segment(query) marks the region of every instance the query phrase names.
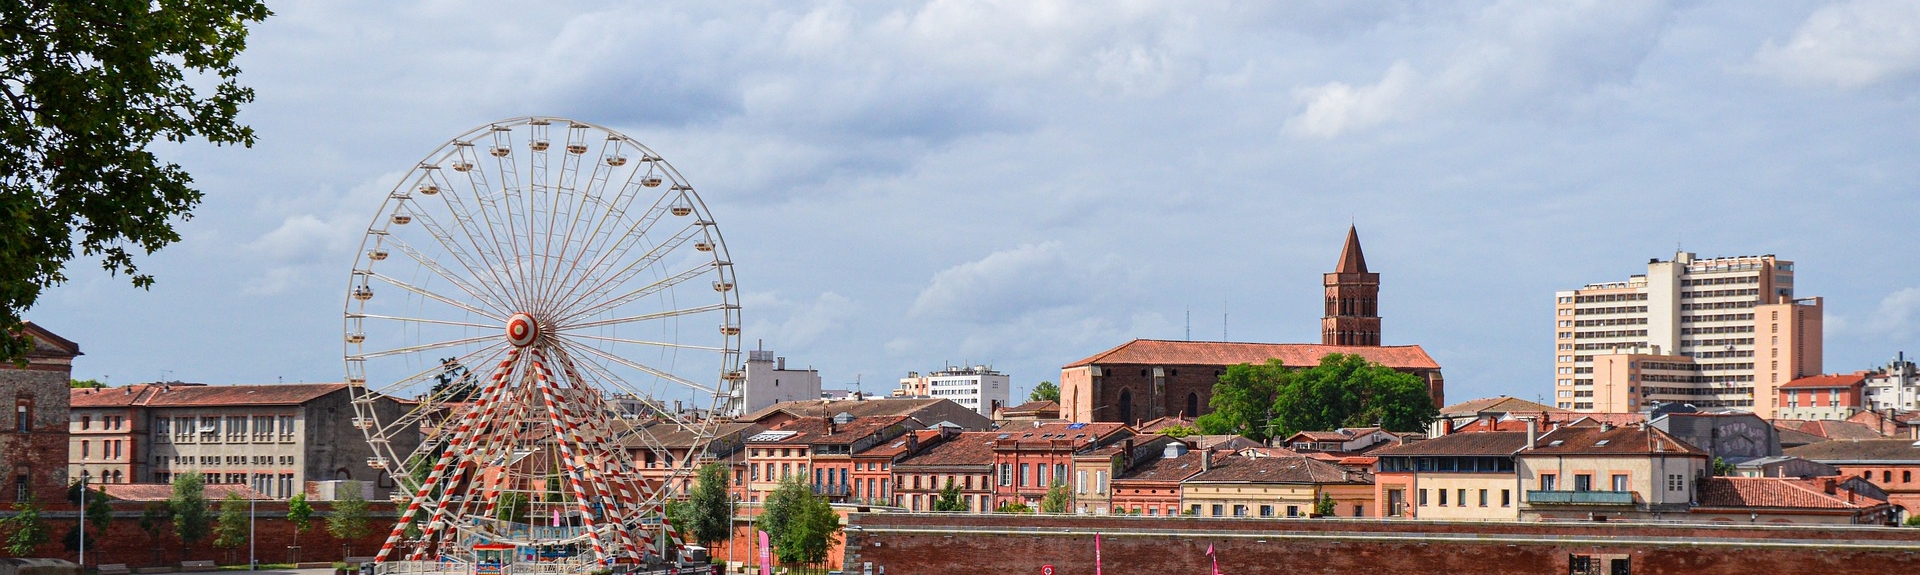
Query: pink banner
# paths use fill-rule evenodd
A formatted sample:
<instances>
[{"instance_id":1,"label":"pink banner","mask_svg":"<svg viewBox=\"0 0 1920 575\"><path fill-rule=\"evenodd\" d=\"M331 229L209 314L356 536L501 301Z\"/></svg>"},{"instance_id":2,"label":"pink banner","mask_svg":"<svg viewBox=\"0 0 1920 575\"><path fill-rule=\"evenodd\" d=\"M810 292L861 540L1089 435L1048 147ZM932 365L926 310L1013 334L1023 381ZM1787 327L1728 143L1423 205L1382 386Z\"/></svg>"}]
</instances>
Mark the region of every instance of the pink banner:
<instances>
[{"instance_id":1,"label":"pink banner","mask_svg":"<svg viewBox=\"0 0 1920 575\"><path fill-rule=\"evenodd\" d=\"M1102 575L1101 546L1101 534L1096 533L1095 537L1096 575Z\"/></svg>"},{"instance_id":2,"label":"pink banner","mask_svg":"<svg viewBox=\"0 0 1920 575\"><path fill-rule=\"evenodd\" d=\"M770 546L770 541L768 533L764 531L757 531L758 535L759 559L760 566L759 571L759 575L772 575L772 556Z\"/></svg>"}]
</instances>

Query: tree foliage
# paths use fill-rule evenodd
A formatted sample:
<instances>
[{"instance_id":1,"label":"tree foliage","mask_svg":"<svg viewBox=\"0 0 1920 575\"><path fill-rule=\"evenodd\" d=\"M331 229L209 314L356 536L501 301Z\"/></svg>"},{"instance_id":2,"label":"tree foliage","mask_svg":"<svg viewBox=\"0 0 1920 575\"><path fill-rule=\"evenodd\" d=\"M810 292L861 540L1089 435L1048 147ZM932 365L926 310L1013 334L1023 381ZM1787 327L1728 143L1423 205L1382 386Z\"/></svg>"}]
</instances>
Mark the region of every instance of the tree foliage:
<instances>
[{"instance_id":1,"label":"tree foliage","mask_svg":"<svg viewBox=\"0 0 1920 575\"><path fill-rule=\"evenodd\" d=\"M113 521L113 508L111 504L112 497L101 491L86 489L85 511L87 515L87 523L91 524L96 532L104 533Z\"/></svg>"},{"instance_id":2,"label":"tree foliage","mask_svg":"<svg viewBox=\"0 0 1920 575\"><path fill-rule=\"evenodd\" d=\"M368 535L370 520L367 500L364 497L362 483L348 479L338 485L331 516L327 520L327 528L330 534L337 539L346 540L355 540Z\"/></svg>"},{"instance_id":3,"label":"tree foliage","mask_svg":"<svg viewBox=\"0 0 1920 575\"><path fill-rule=\"evenodd\" d=\"M144 506L143 511L138 521L138 528L148 535L151 542L156 543L169 519L169 514L166 504L157 502L150 502Z\"/></svg>"},{"instance_id":4,"label":"tree foliage","mask_svg":"<svg viewBox=\"0 0 1920 575\"><path fill-rule=\"evenodd\" d=\"M688 513L680 527L681 531L690 535L704 546L712 547L713 543L727 539L731 535L735 504L728 491L730 480L728 469L714 462L699 468L695 485L688 499Z\"/></svg>"},{"instance_id":5,"label":"tree foliage","mask_svg":"<svg viewBox=\"0 0 1920 575\"><path fill-rule=\"evenodd\" d=\"M996 508L994 512L1001 513L1033 513L1033 508L1023 503L1015 501L1008 501Z\"/></svg>"},{"instance_id":6,"label":"tree foliage","mask_svg":"<svg viewBox=\"0 0 1920 575\"><path fill-rule=\"evenodd\" d=\"M1727 462L1722 457L1715 457L1711 463L1713 476L1732 476L1735 472L1735 466Z\"/></svg>"},{"instance_id":7,"label":"tree foliage","mask_svg":"<svg viewBox=\"0 0 1920 575\"><path fill-rule=\"evenodd\" d=\"M960 487L949 477L939 494L934 500L931 507L933 511L967 511L967 504L963 501Z\"/></svg>"},{"instance_id":8,"label":"tree foliage","mask_svg":"<svg viewBox=\"0 0 1920 575\"><path fill-rule=\"evenodd\" d=\"M100 389L106 387L103 383L95 379L88 379L84 380L74 379L70 379L70 389Z\"/></svg>"},{"instance_id":9,"label":"tree foliage","mask_svg":"<svg viewBox=\"0 0 1920 575\"><path fill-rule=\"evenodd\" d=\"M313 512L313 508L307 500L305 493L300 493L293 496L289 501L287 518L293 527L294 531L294 545L298 545L298 538L301 533L311 528L311 520Z\"/></svg>"},{"instance_id":10,"label":"tree foliage","mask_svg":"<svg viewBox=\"0 0 1920 575\"><path fill-rule=\"evenodd\" d=\"M221 504L215 529L215 538L213 543L216 547L230 549L237 548L247 543L249 518L248 511L248 502L236 492L230 492Z\"/></svg>"},{"instance_id":11,"label":"tree foliage","mask_svg":"<svg viewBox=\"0 0 1920 575\"><path fill-rule=\"evenodd\" d=\"M1279 390L1292 379L1294 372L1276 359L1262 364L1242 364L1229 366L1214 386L1209 404L1212 412L1196 419L1195 424L1203 433L1219 435L1239 435L1263 442L1270 438L1274 407Z\"/></svg>"},{"instance_id":12,"label":"tree foliage","mask_svg":"<svg viewBox=\"0 0 1920 575\"><path fill-rule=\"evenodd\" d=\"M154 280L135 265L134 253L149 254L180 239L172 220L187 217L203 196L182 166L160 160L150 149L157 141L252 145L254 132L236 121L240 106L253 100L253 90L238 85L235 57L244 49L248 25L271 14L259 0L210 0L199 2L19 2L6 2L0 63L0 209L8 223L0 228L0 330L13 336L0 336L0 357L19 361L33 346L21 332L21 313L32 306L44 289L65 281L64 265L78 254L99 258L104 270L129 276L135 287L147 288Z\"/></svg>"},{"instance_id":13,"label":"tree foliage","mask_svg":"<svg viewBox=\"0 0 1920 575\"><path fill-rule=\"evenodd\" d=\"M210 521L207 501L205 497L204 478L198 471L190 471L176 476L172 485L172 493L168 503L176 537L183 543L190 545L198 542L207 535Z\"/></svg>"},{"instance_id":14,"label":"tree foliage","mask_svg":"<svg viewBox=\"0 0 1920 575\"><path fill-rule=\"evenodd\" d=\"M841 527L838 515L825 499L813 495L802 473L784 478L767 499L759 520L762 529L768 532L776 555L781 562L793 564L815 564L824 560L827 552L837 540Z\"/></svg>"},{"instance_id":15,"label":"tree foliage","mask_svg":"<svg viewBox=\"0 0 1920 575\"><path fill-rule=\"evenodd\" d=\"M32 556L36 548L48 542L50 538L48 527L40 516L39 505L31 498L15 504L13 517L0 519L0 528L8 533L4 547L8 554L15 557L25 557Z\"/></svg>"},{"instance_id":16,"label":"tree foliage","mask_svg":"<svg viewBox=\"0 0 1920 575\"><path fill-rule=\"evenodd\" d=\"M1061 397L1060 392L1060 388L1054 383L1050 381L1040 381L1033 389L1030 394L1028 401L1032 402L1043 401L1050 401L1059 402Z\"/></svg>"},{"instance_id":17,"label":"tree foliage","mask_svg":"<svg viewBox=\"0 0 1920 575\"><path fill-rule=\"evenodd\" d=\"M1210 405L1215 411L1195 421L1203 432L1211 434L1238 434L1260 442L1306 430L1328 430L1346 427L1380 426L1392 431L1422 431L1439 414L1422 378L1388 368L1357 355L1329 354L1316 366L1304 369L1287 368L1275 360L1259 365L1243 364L1229 367L1215 387Z\"/></svg>"},{"instance_id":18,"label":"tree foliage","mask_svg":"<svg viewBox=\"0 0 1920 575\"><path fill-rule=\"evenodd\" d=\"M1201 430L1193 426L1183 425L1170 425L1157 431L1158 434L1179 438L1202 434Z\"/></svg>"},{"instance_id":19,"label":"tree foliage","mask_svg":"<svg viewBox=\"0 0 1920 575\"><path fill-rule=\"evenodd\" d=\"M1069 512L1072 501L1072 494L1066 482L1056 482L1051 485L1041 501L1039 510L1041 513L1060 514Z\"/></svg>"},{"instance_id":20,"label":"tree foliage","mask_svg":"<svg viewBox=\"0 0 1920 575\"><path fill-rule=\"evenodd\" d=\"M430 390L433 395L441 397L444 402L463 402L471 400L476 390L475 379L471 371L454 357L441 359L441 372L435 376L435 381Z\"/></svg>"},{"instance_id":21,"label":"tree foliage","mask_svg":"<svg viewBox=\"0 0 1920 575\"><path fill-rule=\"evenodd\" d=\"M1328 493L1322 492L1319 499L1315 502L1314 515L1322 517L1332 517L1337 513L1335 503Z\"/></svg>"},{"instance_id":22,"label":"tree foliage","mask_svg":"<svg viewBox=\"0 0 1920 575\"><path fill-rule=\"evenodd\" d=\"M771 538L777 539L800 512L807 499L812 499L812 493L801 473L783 478L765 500L764 507L758 519L761 529L768 532Z\"/></svg>"}]
</instances>

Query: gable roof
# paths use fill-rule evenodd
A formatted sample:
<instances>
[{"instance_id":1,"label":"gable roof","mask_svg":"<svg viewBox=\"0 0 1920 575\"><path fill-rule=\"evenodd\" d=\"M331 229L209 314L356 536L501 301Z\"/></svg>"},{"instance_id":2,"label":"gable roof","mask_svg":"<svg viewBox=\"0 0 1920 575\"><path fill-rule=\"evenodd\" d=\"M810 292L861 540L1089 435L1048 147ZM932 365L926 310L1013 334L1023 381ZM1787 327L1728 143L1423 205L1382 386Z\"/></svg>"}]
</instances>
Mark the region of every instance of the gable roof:
<instances>
[{"instance_id":1,"label":"gable roof","mask_svg":"<svg viewBox=\"0 0 1920 575\"><path fill-rule=\"evenodd\" d=\"M1815 420L1803 422L1798 430L1831 439L1881 439L1887 437L1866 424L1848 421L1836 420Z\"/></svg>"},{"instance_id":2,"label":"gable roof","mask_svg":"<svg viewBox=\"0 0 1920 575\"><path fill-rule=\"evenodd\" d=\"M1916 447L1911 439L1866 439L1862 440L1832 440L1787 449L1784 454L1829 464L1849 462L1891 462L1911 464L1920 462L1920 447Z\"/></svg>"},{"instance_id":3,"label":"gable roof","mask_svg":"<svg viewBox=\"0 0 1920 575\"><path fill-rule=\"evenodd\" d=\"M1163 457L1137 467L1130 472L1113 479L1114 484L1139 481L1164 481L1179 482L1187 480L1201 471L1203 455L1201 451L1189 451L1178 457L1170 458Z\"/></svg>"},{"instance_id":4,"label":"gable roof","mask_svg":"<svg viewBox=\"0 0 1920 575\"><path fill-rule=\"evenodd\" d=\"M1548 413L1565 412L1566 410L1521 399L1503 395L1494 397L1474 399L1461 402L1441 408L1438 412L1443 416L1459 416L1486 413Z\"/></svg>"},{"instance_id":5,"label":"gable roof","mask_svg":"<svg viewBox=\"0 0 1920 575\"><path fill-rule=\"evenodd\" d=\"M1050 400L1042 400L1024 403L1016 406L1001 408L1001 414L1006 415L1029 415L1052 414L1057 416L1061 408L1058 403Z\"/></svg>"},{"instance_id":6,"label":"gable roof","mask_svg":"<svg viewBox=\"0 0 1920 575\"><path fill-rule=\"evenodd\" d=\"M1401 456L1510 456L1526 447L1526 431L1488 431L1486 432L1456 433L1378 450L1369 454L1376 457Z\"/></svg>"},{"instance_id":7,"label":"gable roof","mask_svg":"<svg viewBox=\"0 0 1920 575\"><path fill-rule=\"evenodd\" d=\"M1195 426L1195 419L1178 415L1169 415L1153 419L1136 426L1136 430L1142 434L1151 434L1170 427L1179 426L1191 428Z\"/></svg>"},{"instance_id":8,"label":"gable roof","mask_svg":"<svg viewBox=\"0 0 1920 575\"><path fill-rule=\"evenodd\" d=\"M897 469L902 466L969 466L990 467L993 459L993 444L998 432L964 432L903 459L893 465Z\"/></svg>"},{"instance_id":9,"label":"gable roof","mask_svg":"<svg viewBox=\"0 0 1920 575\"><path fill-rule=\"evenodd\" d=\"M1539 437L1535 449L1520 451L1521 456L1540 455L1651 455L1655 454L1709 456L1708 452L1685 442L1664 431L1648 425L1637 425L1616 427L1590 426L1581 425L1558 428Z\"/></svg>"},{"instance_id":10,"label":"gable roof","mask_svg":"<svg viewBox=\"0 0 1920 575\"><path fill-rule=\"evenodd\" d=\"M1305 456L1253 457L1228 456L1214 459L1212 468L1188 478L1187 482L1214 483L1306 483L1325 484L1329 483L1372 484L1372 479L1369 474L1348 469L1336 464Z\"/></svg>"},{"instance_id":11,"label":"gable roof","mask_svg":"<svg viewBox=\"0 0 1920 575\"><path fill-rule=\"evenodd\" d=\"M1836 388L1863 385L1865 378L1870 372L1860 371L1850 374L1827 374L1798 378L1779 386L1782 389L1827 388Z\"/></svg>"},{"instance_id":12,"label":"gable roof","mask_svg":"<svg viewBox=\"0 0 1920 575\"><path fill-rule=\"evenodd\" d=\"M28 357L43 357L66 358L83 355L77 343L60 336L31 321L24 321L22 332L33 339L33 349L28 352Z\"/></svg>"},{"instance_id":13,"label":"gable roof","mask_svg":"<svg viewBox=\"0 0 1920 575\"><path fill-rule=\"evenodd\" d=\"M1078 423L1052 422L1012 422L995 431L996 441L1009 443L1013 446L1050 446L1055 440L1072 440L1076 449L1104 445L1124 432L1131 431L1124 424L1112 422Z\"/></svg>"},{"instance_id":14,"label":"gable roof","mask_svg":"<svg viewBox=\"0 0 1920 575\"><path fill-rule=\"evenodd\" d=\"M93 390L78 389L70 391L70 403L76 407L105 407L135 405L151 407L203 407L245 405L299 405L348 388L346 383L318 383L310 384L218 385L186 384L139 384L122 387Z\"/></svg>"},{"instance_id":15,"label":"gable roof","mask_svg":"<svg viewBox=\"0 0 1920 575\"><path fill-rule=\"evenodd\" d=\"M815 417L802 417L788 421L767 430L771 432L784 432L779 434L762 433L748 438L749 443L803 444L810 445L849 445L883 432L892 426L911 419L904 415L891 416L857 417L845 424L833 424L829 418Z\"/></svg>"},{"instance_id":16,"label":"gable roof","mask_svg":"<svg viewBox=\"0 0 1920 575\"><path fill-rule=\"evenodd\" d=\"M776 403L735 420L774 425L768 420L779 413L792 417L813 417L826 418L845 412L857 418L879 416L909 416L929 428L942 421L950 421L968 429L986 430L992 426L992 420L976 411L944 398L867 398L834 400L808 400Z\"/></svg>"},{"instance_id":17,"label":"gable roof","mask_svg":"<svg viewBox=\"0 0 1920 575\"><path fill-rule=\"evenodd\" d=\"M114 499L135 502L158 502L170 500L172 492L172 485L162 483L153 483L137 484L98 484L98 488ZM231 493L235 493L246 499L265 500L269 498L252 490L249 486L237 484L205 484L204 495L209 502L217 502L224 499Z\"/></svg>"},{"instance_id":18,"label":"gable roof","mask_svg":"<svg viewBox=\"0 0 1920 575\"><path fill-rule=\"evenodd\" d=\"M1766 477L1711 477L1702 481L1699 505L1703 507L1732 507L1753 508L1857 510L1884 504L1885 501L1849 491L1856 498L1854 503L1848 501L1846 496L1825 493L1825 482L1833 482L1832 478L1805 479Z\"/></svg>"},{"instance_id":19,"label":"gable roof","mask_svg":"<svg viewBox=\"0 0 1920 575\"><path fill-rule=\"evenodd\" d=\"M1318 365L1321 358L1335 353L1356 355L1394 369L1440 369L1439 365L1418 345L1394 346L1346 346L1310 344L1181 341L1146 339L1135 339L1119 346L1064 366L1069 368L1100 364L1213 365L1259 364L1275 358L1290 367L1309 367Z\"/></svg>"},{"instance_id":20,"label":"gable roof","mask_svg":"<svg viewBox=\"0 0 1920 575\"><path fill-rule=\"evenodd\" d=\"M77 408L129 407L142 404L153 394L158 392L159 387L149 384L135 384L120 387L94 388L78 388L70 389L70 407Z\"/></svg>"}]
</instances>

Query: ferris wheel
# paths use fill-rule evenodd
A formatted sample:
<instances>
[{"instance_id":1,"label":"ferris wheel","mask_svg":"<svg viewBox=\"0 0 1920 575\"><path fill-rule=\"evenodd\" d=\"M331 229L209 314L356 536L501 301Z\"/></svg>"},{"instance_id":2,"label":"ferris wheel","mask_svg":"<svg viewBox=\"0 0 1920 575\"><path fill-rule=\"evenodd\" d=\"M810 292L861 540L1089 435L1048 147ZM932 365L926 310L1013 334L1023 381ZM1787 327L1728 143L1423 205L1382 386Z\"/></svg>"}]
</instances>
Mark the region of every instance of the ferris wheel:
<instances>
[{"instance_id":1,"label":"ferris wheel","mask_svg":"<svg viewBox=\"0 0 1920 575\"><path fill-rule=\"evenodd\" d=\"M742 375L739 362L740 320L733 271L720 231L701 199L681 174L647 146L600 126L554 117L526 117L487 124L452 139L412 168L387 197L366 233L350 276L344 315L346 380L355 390L355 426L363 429L375 456L367 463L391 475L406 498L401 516L375 560L474 560L476 549L514 549L605 564L636 561L676 538L662 517L664 503L692 472L700 452L668 446L702 445Z\"/></svg>"}]
</instances>

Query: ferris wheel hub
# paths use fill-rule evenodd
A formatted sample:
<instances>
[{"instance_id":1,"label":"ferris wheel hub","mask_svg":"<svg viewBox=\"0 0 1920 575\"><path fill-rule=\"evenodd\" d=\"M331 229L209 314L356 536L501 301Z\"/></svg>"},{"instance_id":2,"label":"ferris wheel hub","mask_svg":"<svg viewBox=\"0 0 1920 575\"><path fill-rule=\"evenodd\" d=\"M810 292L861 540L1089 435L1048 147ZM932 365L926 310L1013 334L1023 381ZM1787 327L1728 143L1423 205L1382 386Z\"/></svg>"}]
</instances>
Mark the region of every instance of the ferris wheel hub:
<instances>
[{"instance_id":1,"label":"ferris wheel hub","mask_svg":"<svg viewBox=\"0 0 1920 575\"><path fill-rule=\"evenodd\" d=\"M508 340L516 347L524 348L534 343L540 335L540 324L532 315L525 313L516 313L509 318L506 329Z\"/></svg>"}]
</instances>

